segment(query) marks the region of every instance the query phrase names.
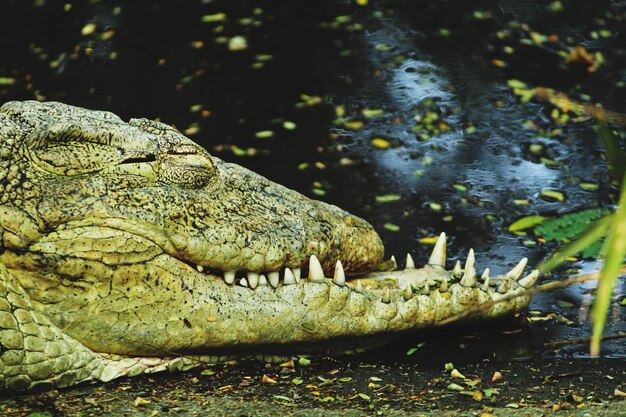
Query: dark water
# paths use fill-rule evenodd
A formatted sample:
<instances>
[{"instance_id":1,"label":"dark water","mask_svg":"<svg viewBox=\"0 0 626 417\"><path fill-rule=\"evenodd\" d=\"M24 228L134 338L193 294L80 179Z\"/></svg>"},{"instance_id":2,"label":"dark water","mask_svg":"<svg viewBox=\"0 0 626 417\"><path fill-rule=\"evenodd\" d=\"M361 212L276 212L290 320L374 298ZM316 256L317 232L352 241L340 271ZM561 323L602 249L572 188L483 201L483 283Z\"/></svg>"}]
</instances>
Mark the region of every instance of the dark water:
<instances>
[{"instance_id":1,"label":"dark water","mask_svg":"<svg viewBox=\"0 0 626 417\"><path fill-rule=\"evenodd\" d=\"M506 232L508 225L521 216L532 214L552 215L578 208L613 204L615 196L591 121L558 125L551 116L552 106L538 101L521 104L507 85L508 79L554 88L622 113L626 110L626 50L623 2L565 2L563 11L549 11L546 2L522 1L480 2L387 1L361 7L349 2L201 1L135 2L89 1L68 5L64 1L0 1L0 100L43 98L115 112L123 118L138 117L158 118L179 128L218 157L244 165L288 187L338 205L369 220L382 235L389 252L401 260L407 251L424 263L431 248L419 240L445 230L452 239L448 249L451 263L474 248L479 267L502 273L525 255L535 265L550 249ZM580 286L536 297L531 308L539 318L553 313L553 318L528 324L522 321L459 328L403 339L386 357L397 358L422 340L431 340L422 351L456 360L495 357L523 359L530 356L586 356L586 343L556 348L544 345L552 340L588 338L590 328L585 313L590 300L590 287ZM579 44L603 54L605 62L592 74L583 66L567 66L558 52ZM609 323L610 332L624 331L624 308L616 304ZM623 358L624 342L620 339L605 344L604 354ZM562 202L545 199L539 194L546 189L560 190L567 198ZM229 51L229 39L245 37L246 49ZM558 42L536 42L533 34L558 36ZM396 202L376 203L376 196L398 195ZM371 146L374 138L387 140L388 150ZM598 190L585 191L578 185L582 182L598 184ZM541 161L541 157L558 162L554 167ZM616 289L619 301L624 290L623 283ZM551 139L546 132L563 130ZM541 145L540 153L532 152L533 145ZM271 137L258 137L269 130Z\"/></svg>"}]
</instances>

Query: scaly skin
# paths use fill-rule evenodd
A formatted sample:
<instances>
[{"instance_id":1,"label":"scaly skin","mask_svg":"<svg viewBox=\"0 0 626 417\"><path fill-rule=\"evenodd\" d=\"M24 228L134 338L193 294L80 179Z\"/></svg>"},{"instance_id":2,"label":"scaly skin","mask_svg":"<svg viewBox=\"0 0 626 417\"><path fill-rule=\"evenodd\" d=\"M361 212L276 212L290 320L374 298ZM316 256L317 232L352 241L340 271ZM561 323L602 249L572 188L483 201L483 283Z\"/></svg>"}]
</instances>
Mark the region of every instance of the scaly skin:
<instances>
[{"instance_id":1,"label":"scaly skin","mask_svg":"<svg viewBox=\"0 0 626 417\"><path fill-rule=\"evenodd\" d=\"M439 240L426 268L414 269L408 259L406 271L372 274L358 281L358 275L374 269L382 260L384 246L370 224L336 207L307 198L236 165L219 160L169 126L140 118L125 123L112 113L87 110L58 103L10 102L0 107L0 389L17 391L52 386L63 387L90 380L106 381L120 376L171 369L187 369L202 361L220 361L216 352L249 350L268 345L310 344L362 336L373 337L436 325L483 302L520 293L537 279L536 272L520 280L525 261L507 275L477 282L472 251L463 270L445 271L445 234ZM481 312L475 319L498 317L525 309L530 297L520 295ZM309 270L309 278L300 280L301 267Z\"/></svg>"}]
</instances>

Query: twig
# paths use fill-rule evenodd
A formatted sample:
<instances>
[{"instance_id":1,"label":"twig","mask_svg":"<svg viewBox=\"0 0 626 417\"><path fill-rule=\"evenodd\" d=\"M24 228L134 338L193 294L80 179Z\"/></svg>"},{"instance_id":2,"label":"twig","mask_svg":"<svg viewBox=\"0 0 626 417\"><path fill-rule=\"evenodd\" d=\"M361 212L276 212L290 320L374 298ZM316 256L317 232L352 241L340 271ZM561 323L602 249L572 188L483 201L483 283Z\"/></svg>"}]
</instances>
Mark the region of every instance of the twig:
<instances>
[{"instance_id":1,"label":"twig","mask_svg":"<svg viewBox=\"0 0 626 417\"><path fill-rule=\"evenodd\" d=\"M591 338L581 338L577 339L569 339L558 341L549 342L543 343L544 347L556 347L572 345L581 344L588 344L591 340ZM602 341L612 340L626 338L626 332L618 332L617 334L613 335L606 336L602 338Z\"/></svg>"}]
</instances>

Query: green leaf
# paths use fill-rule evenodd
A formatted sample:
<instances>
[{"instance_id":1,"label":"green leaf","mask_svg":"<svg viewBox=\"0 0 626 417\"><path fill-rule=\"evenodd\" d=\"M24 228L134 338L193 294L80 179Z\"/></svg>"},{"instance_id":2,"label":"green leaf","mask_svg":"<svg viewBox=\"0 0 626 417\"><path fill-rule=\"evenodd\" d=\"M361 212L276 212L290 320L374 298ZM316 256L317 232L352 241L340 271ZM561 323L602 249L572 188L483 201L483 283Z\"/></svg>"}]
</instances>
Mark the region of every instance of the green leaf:
<instances>
[{"instance_id":1,"label":"green leaf","mask_svg":"<svg viewBox=\"0 0 626 417\"><path fill-rule=\"evenodd\" d=\"M508 231L513 232L523 230L537 225L543 222L547 217L536 215L530 215L532 216L527 216L519 219L514 222L509 226Z\"/></svg>"},{"instance_id":2,"label":"green leaf","mask_svg":"<svg viewBox=\"0 0 626 417\"><path fill-rule=\"evenodd\" d=\"M391 231L396 232L400 230L400 227L397 225L390 223L385 223L383 226L385 229Z\"/></svg>"},{"instance_id":3,"label":"green leaf","mask_svg":"<svg viewBox=\"0 0 626 417\"><path fill-rule=\"evenodd\" d=\"M615 135L607 124L603 123L598 123L597 127L597 131L602 141L605 148L605 156L607 160L613 180L620 181L624 176L626 165L626 156L623 150L619 145Z\"/></svg>"},{"instance_id":4,"label":"green leaf","mask_svg":"<svg viewBox=\"0 0 626 417\"><path fill-rule=\"evenodd\" d=\"M533 229L536 234L540 235L547 241L555 241L563 242L575 238L590 227L593 222L611 212L610 210L602 208L591 208L560 215L559 217L547 219Z\"/></svg>"},{"instance_id":5,"label":"green leaf","mask_svg":"<svg viewBox=\"0 0 626 417\"><path fill-rule=\"evenodd\" d=\"M372 399L369 396L363 393L358 393L358 396L362 399L366 401L370 401Z\"/></svg>"},{"instance_id":6,"label":"green leaf","mask_svg":"<svg viewBox=\"0 0 626 417\"><path fill-rule=\"evenodd\" d=\"M384 195L376 196L374 200L378 203L382 203L398 201L402 198L400 195L394 194L387 194L389 195Z\"/></svg>"},{"instance_id":7,"label":"green leaf","mask_svg":"<svg viewBox=\"0 0 626 417\"><path fill-rule=\"evenodd\" d=\"M593 326L590 350L590 354L594 356L600 354L600 349L601 341L613 290L623 262L626 254L626 177L622 181L622 186L619 206L614 216L610 233L607 242L607 248L604 265L599 282L594 303L592 308Z\"/></svg>"},{"instance_id":8,"label":"green leaf","mask_svg":"<svg viewBox=\"0 0 626 417\"><path fill-rule=\"evenodd\" d=\"M569 257L579 253L605 235L608 228L612 225L614 218L614 214L610 214L601 219L574 241L573 241L565 246L560 250L552 255L538 266L540 273L546 273L564 262Z\"/></svg>"}]
</instances>

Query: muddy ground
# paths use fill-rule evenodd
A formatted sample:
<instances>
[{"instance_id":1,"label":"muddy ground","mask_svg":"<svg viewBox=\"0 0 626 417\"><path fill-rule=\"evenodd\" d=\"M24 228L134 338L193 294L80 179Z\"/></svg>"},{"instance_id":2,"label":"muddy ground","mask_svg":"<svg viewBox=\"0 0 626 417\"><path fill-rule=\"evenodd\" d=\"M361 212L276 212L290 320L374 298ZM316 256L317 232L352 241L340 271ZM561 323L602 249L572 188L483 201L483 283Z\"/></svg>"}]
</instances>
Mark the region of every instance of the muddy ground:
<instances>
[{"instance_id":1,"label":"muddy ground","mask_svg":"<svg viewBox=\"0 0 626 417\"><path fill-rule=\"evenodd\" d=\"M550 415L569 416L626 416L626 402L615 396L615 389L625 389L626 370L622 364L608 359L586 360L532 360L521 362L500 362L486 359L480 362L459 366L458 371L466 378L452 377L444 367L428 363L383 365L375 362L319 357L313 357L310 366L289 368L252 362L233 365L221 365L185 374L146 376L98 385L87 385L72 389L1 399L0 416L50 415L55 416L123 416L127 415L160 416L189 416L204 415L227 416L266 416L289 415L330 416L391 415L460 416L537 416ZM503 375L499 381L491 382L496 371ZM262 383L263 374L275 382Z\"/></svg>"}]
</instances>

